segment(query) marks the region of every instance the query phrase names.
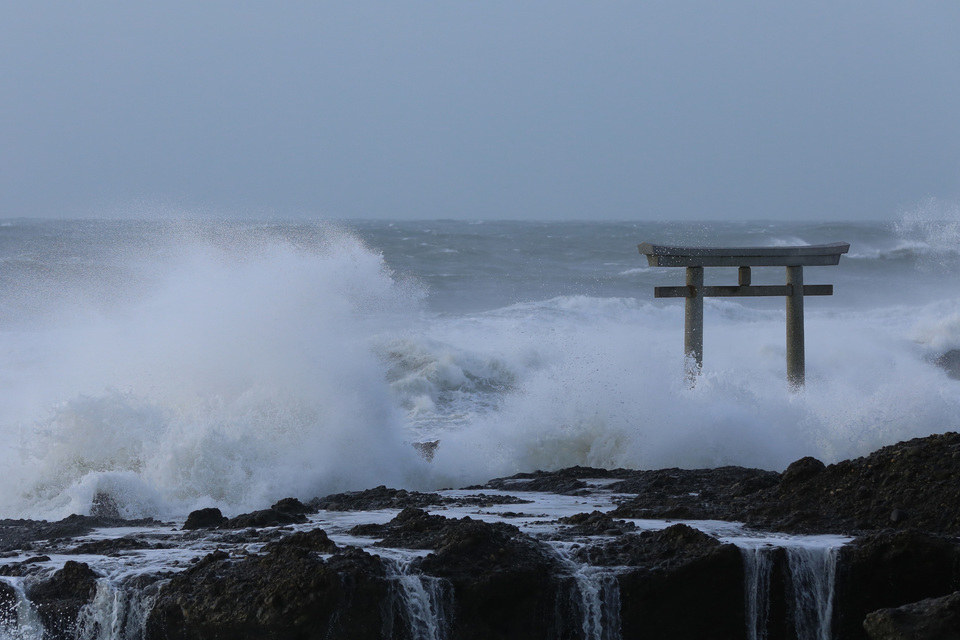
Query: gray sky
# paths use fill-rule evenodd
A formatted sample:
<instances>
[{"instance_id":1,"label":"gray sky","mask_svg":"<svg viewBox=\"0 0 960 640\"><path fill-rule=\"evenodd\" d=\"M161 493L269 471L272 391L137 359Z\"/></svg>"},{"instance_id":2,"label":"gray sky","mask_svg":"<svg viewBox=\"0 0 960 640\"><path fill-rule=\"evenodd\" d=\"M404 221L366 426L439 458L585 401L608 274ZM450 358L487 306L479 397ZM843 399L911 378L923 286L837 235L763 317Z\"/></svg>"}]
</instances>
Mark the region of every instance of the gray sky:
<instances>
[{"instance_id":1,"label":"gray sky","mask_svg":"<svg viewBox=\"0 0 960 640\"><path fill-rule=\"evenodd\" d=\"M186 209L231 214L271 213L346 218L641 219L883 219L931 197L952 201L960 196L960 1L806 0L799 2L728 0L601 2L536 1L242 2L10 1L0 5L0 217L66 215Z\"/></svg>"}]
</instances>

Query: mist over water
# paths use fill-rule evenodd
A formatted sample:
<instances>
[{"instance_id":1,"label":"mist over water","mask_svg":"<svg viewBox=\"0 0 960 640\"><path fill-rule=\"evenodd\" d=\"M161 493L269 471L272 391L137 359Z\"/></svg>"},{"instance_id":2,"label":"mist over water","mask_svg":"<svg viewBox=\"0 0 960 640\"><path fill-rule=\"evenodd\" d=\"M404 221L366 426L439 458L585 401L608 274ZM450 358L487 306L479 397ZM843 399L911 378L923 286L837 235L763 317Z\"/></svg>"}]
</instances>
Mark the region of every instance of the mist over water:
<instances>
[{"instance_id":1,"label":"mist over water","mask_svg":"<svg viewBox=\"0 0 960 640\"><path fill-rule=\"evenodd\" d=\"M423 489L470 484L504 474L574 465L645 468L738 465L778 469L807 454L829 462L860 455L897 440L960 428L960 384L931 362L938 354L960 346L960 287L951 276L960 264L956 213L930 203L896 224L759 224L366 222L340 226L324 223L105 222L9 222L0 228L0 456L7 474L0 517L54 518L88 512L97 491L113 495L125 516L171 516L214 505L230 514L261 507L290 494L302 498L381 484ZM835 284L833 298L809 298L806 305L807 388L796 395L786 385L783 300L709 299L706 304L704 373L693 390L683 379L683 302L653 299L652 287L682 281L682 269L650 269L635 247L641 241L736 245L851 242L839 266L807 269L807 282ZM418 456L410 442L439 439L432 463ZM755 282L782 282L782 269L756 270ZM735 283L735 271L717 270L716 282Z\"/></svg>"}]
</instances>

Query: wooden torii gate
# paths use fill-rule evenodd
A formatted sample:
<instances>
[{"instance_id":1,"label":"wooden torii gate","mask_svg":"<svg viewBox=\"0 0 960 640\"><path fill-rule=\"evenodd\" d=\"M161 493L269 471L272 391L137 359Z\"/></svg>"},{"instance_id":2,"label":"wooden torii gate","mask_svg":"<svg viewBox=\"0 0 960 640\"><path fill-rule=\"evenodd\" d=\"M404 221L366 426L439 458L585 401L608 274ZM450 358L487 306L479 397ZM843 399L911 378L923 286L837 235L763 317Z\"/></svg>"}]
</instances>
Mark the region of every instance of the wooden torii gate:
<instances>
[{"instance_id":1,"label":"wooden torii gate","mask_svg":"<svg viewBox=\"0 0 960 640\"><path fill-rule=\"evenodd\" d=\"M775 247L716 248L712 247L680 247L643 243L638 245L640 253L647 256L650 267L686 267L686 286L655 286L654 295L658 298L685 297L685 354L696 361L696 369L688 372L692 382L702 367L703 349L703 297L786 296L786 345L787 377L791 387L799 390L805 383L803 298L812 295L833 295L833 285L803 285L803 266L837 266L841 255L849 250L849 243L838 242L833 244ZM782 266L786 267L786 285L751 285L751 267ZM738 267L738 286L704 286L704 267Z\"/></svg>"}]
</instances>

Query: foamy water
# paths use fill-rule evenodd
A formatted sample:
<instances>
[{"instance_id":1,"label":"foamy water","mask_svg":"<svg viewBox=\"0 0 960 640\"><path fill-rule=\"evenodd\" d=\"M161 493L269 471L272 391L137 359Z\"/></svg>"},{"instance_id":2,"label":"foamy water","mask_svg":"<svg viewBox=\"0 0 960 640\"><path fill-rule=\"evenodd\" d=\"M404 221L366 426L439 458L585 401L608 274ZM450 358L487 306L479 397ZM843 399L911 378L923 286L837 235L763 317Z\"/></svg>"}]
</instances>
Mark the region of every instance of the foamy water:
<instances>
[{"instance_id":1,"label":"foamy water","mask_svg":"<svg viewBox=\"0 0 960 640\"><path fill-rule=\"evenodd\" d=\"M0 459L7 476L0 498L0 516L48 518L88 512L97 491L113 495L125 517L183 515L195 507L218 506L228 514L260 508L283 496L303 498L382 484L419 489L460 486L511 473L579 464L602 467L707 467L729 463L777 470L807 454L832 463L902 439L960 428L960 384L931 362L938 354L960 346L960 288L953 275L960 264L956 210L930 205L893 224L687 225L652 223L359 223L339 226L322 223L9 222L0 229ZM683 380L682 301L653 299L652 287L682 281L681 269L649 269L635 247L641 241L762 245L848 241L852 249L837 267L808 269L807 282L835 284L833 298L810 298L806 304L807 390L790 394L785 379L783 300L711 299L706 303L704 372L693 390ZM431 463L417 455L410 442L440 440ZM755 281L781 282L782 269L756 270ZM735 283L735 272L707 274L717 281Z\"/></svg>"}]
</instances>

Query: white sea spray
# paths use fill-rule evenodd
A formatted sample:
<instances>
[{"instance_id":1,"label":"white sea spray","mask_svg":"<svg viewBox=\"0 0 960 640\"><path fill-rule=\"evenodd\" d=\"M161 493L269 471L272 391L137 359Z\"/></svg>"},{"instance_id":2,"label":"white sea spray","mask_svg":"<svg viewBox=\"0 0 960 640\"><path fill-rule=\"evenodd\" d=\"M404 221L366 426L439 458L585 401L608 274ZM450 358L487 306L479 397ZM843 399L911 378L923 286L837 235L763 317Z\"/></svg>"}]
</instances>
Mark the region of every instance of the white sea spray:
<instances>
[{"instance_id":1,"label":"white sea spray","mask_svg":"<svg viewBox=\"0 0 960 640\"><path fill-rule=\"evenodd\" d=\"M9 225L0 237L0 434L7 489L0 497L0 514L51 519L89 511L96 493L112 495L123 517L182 515L196 507L218 506L231 513L259 508L289 494L301 498L382 484L411 488L461 486L504 474L574 465L645 468L738 465L778 469L807 454L833 463L906 438L960 428L960 384L933 363L940 352L960 346L960 286L939 267L953 255L947 246L932 246L928 225L804 224L686 226L657 223L356 223L352 231L324 223L136 223L80 221ZM736 244L848 241L853 248L837 267L808 269L807 281L835 284L835 295L806 303L807 386L803 394L790 394L785 379L783 300L707 300L703 373L693 390L683 381L682 302L653 299L652 286L676 283L683 270L647 269L635 245L644 240ZM415 454L411 441L439 441L431 463ZM756 270L755 282L780 282L783 270ZM736 274L717 270L714 282L734 282ZM914 246L908 259L897 249Z\"/></svg>"},{"instance_id":2,"label":"white sea spray","mask_svg":"<svg viewBox=\"0 0 960 640\"><path fill-rule=\"evenodd\" d=\"M114 291L108 303L47 313L35 329L6 331L1 340L18 365L0 396L8 486L1 509L7 514L53 517L87 511L96 492L110 492L124 516L160 515L212 504L232 509L255 508L286 494L303 497L384 482L403 485L407 471L420 460L401 440L402 417L389 393L381 364L366 345L370 336L417 311L418 294L392 277L381 256L348 234L335 233L314 251L265 239L254 249L217 246L203 241L159 251L139 260L132 272L150 275Z\"/></svg>"}]
</instances>

